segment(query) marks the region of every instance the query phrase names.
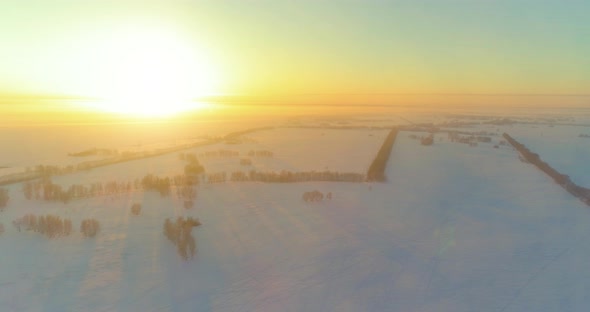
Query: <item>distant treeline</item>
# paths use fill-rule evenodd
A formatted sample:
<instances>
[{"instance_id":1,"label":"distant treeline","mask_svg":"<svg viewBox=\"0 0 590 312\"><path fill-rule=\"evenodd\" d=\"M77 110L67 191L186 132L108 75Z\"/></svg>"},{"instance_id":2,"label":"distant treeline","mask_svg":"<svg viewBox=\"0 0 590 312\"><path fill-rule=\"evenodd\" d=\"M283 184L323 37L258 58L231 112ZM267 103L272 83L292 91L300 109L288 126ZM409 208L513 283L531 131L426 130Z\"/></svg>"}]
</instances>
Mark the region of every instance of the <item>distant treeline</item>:
<instances>
[{"instance_id":1,"label":"distant treeline","mask_svg":"<svg viewBox=\"0 0 590 312\"><path fill-rule=\"evenodd\" d=\"M230 176L230 180L233 182L238 182L251 181L273 183L289 183L298 182L321 181L344 182L362 182L366 179L363 174L347 172L319 171L311 171L293 172L284 170L280 172L261 172L253 170L248 172L240 171L234 171ZM225 177L225 173L223 173L222 177Z\"/></svg>"},{"instance_id":2,"label":"distant treeline","mask_svg":"<svg viewBox=\"0 0 590 312\"><path fill-rule=\"evenodd\" d=\"M229 182L249 182L284 183L318 181L349 182L363 182L365 178L364 174L345 172L321 171L313 171L293 172L284 170L280 172L260 172L252 170L248 172L240 171L235 171L230 174L223 172L210 173L198 175L176 175L171 177L148 174L142 178L127 182L117 181L97 182L86 185L76 184L65 187L55 183L48 177L37 181L30 181L23 183L22 191L27 200L57 201L67 203L76 198L87 198L99 196L109 196L125 194L137 191L154 191L165 197L170 195L173 187L176 189L175 193L177 197L187 201L186 205L192 206L192 202L197 196L195 186L201 183L212 184ZM7 191L0 190L0 204L8 202Z\"/></svg>"},{"instance_id":3,"label":"distant treeline","mask_svg":"<svg viewBox=\"0 0 590 312\"><path fill-rule=\"evenodd\" d=\"M68 156L75 157L100 156L107 156L116 155L119 153L117 150L113 149L95 148L94 148L86 150L80 152L68 153Z\"/></svg>"},{"instance_id":4,"label":"distant treeline","mask_svg":"<svg viewBox=\"0 0 590 312\"><path fill-rule=\"evenodd\" d=\"M386 181L385 171L388 160L398 132L397 127L391 130L370 166L367 173L367 181L371 181L384 182Z\"/></svg>"},{"instance_id":5,"label":"distant treeline","mask_svg":"<svg viewBox=\"0 0 590 312\"><path fill-rule=\"evenodd\" d=\"M86 185L75 184L65 188L60 185L54 183L49 179L44 179L40 181L30 182L25 182L23 185L23 193L26 199L33 199L47 201L60 201L66 203L75 198L80 198L93 197L103 195L111 195L127 193L131 192L134 188L131 182L123 183L125 182L110 181L105 183L99 182L84 186Z\"/></svg>"},{"instance_id":6,"label":"distant treeline","mask_svg":"<svg viewBox=\"0 0 590 312\"><path fill-rule=\"evenodd\" d=\"M517 141L508 134L504 132L503 136L522 156L525 160L534 165L549 176L558 184L571 194L579 199L586 204L590 206L590 189L579 186L572 182L569 176L559 172L542 160L538 154L532 152L524 145Z\"/></svg>"},{"instance_id":7,"label":"distant treeline","mask_svg":"<svg viewBox=\"0 0 590 312\"><path fill-rule=\"evenodd\" d=\"M4 176L0 176L0 185L7 185L27 181L58 175L65 175L80 171L87 170L127 162L146 158L155 157L170 153L192 148L204 146L222 142L222 139L214 138L203 142L194 143L151 151L141 152L131 152L127 151L117 154L115 157L97 160L83 162L75 165L60 166L48 165L39 165L27 168L25 172L17 173Z\"/></svg>"},{"instance_id":8,"label":"distant treeline","mask_svg":"<svg viewBox=\"0 0 590 312\"><path fill-rule=\"evenodd\" d=\"M366 177L362 174L356 173L324 171L313 171L293 172L284 170L280 172L261 172L253 170L248 172L242 171L234 171L229 175L225 172L210 173L205 176L205 183L211 184L218 183L224 183L228 181L235 182L254 182L277 183L312 182L310 181L353 182L363 182Z\"/></svg>"},{"instance_id":9,"label":"distant treeline","mask_svg":"<svg viewBox=\"0 0 590 312\"><path fill-rule=\"evenodd\" d=\"M240 157L241 155L240 151L232 150L219 149L219 150L206 151L198 154L198 156L202 158L227 157ZM251 150L246 154L250 157L273 157L274 153L270 151L266 150ZM196 157L196 154L192 153L181 153L178 157L182 160L188 160L188 157Z\"/></svg>"},{"instance_id":10,"label":"distant treeline","mask_svg":"<svg viewBox=\"0 0 590 312\"><path fill-rule=\"evenodd\" d=\"M37 232L50 238L61 236L69 236L72 231L72 221L69 219L62 219L61 217L53 215L39 216L32 214L28 214L20 218L16 219L12 222L20 233L22 227L24 230Z\"/></svg>"},{"instance_id":11,"label":"distant treeline","mask_svg":"<svg viewBox=\"0 0 590 312\"><path fill-rule=\"evenodd\" d=\"M281 128L302 129L322 129L345 130L381 130L390 129L392 126L382 126L370 125L372 126L364 125L351 125L347 126L339 125L340 126L332 125L288 125Z\"/></svg>"},{"instance_id":12,"label":"distant treeline","mask_svg":"<svg viewBox=\"0 0 590 312\"><path fill-rule=\"evenodd\" d=\"M37 181L31 181L23 183L23 193L26 199L32 199L48 201L60 201L66 203L75 198L83 198L110 195L117 195L129 193L139 190L152 191L156 191L162 196L166 196L170 195L171 187L177 187L177 197L191 200L195 198L196 191L188 190L194 185L199 183L199 180L185 175L176 175L172 177L160 177L152 174L148 174L141 179L137 179L127 182L114 181L98 182L87 185L76 184L66 187L53 183L51 179L47 178Z\"/></svg>"},{"instance_id":13,"label":"distant treeline","mask_svg":"<svg viewBox=\"0 0 590 312\"><path fill-rule=\"evenodd\" d=\"M220 149L219 150L213 151L206 151L202 153L199 154L199 157L239 157L241 152L237 151Z\"/></svg>"},{"instance_id":14,"label":"distant treeline","mask_svg":"<svg viewBox=\"0 0 590 312\"><path fill-rule=\"evenodd\" d=\"M227 135L222 138L225 140L230 140L228 141L234 140L238 138L243 135L259 131L267 130L271 130L275 128L276 127L268 126L266 127L262 127L252 128L227 134Z\"/></svg>"}]
</instances>

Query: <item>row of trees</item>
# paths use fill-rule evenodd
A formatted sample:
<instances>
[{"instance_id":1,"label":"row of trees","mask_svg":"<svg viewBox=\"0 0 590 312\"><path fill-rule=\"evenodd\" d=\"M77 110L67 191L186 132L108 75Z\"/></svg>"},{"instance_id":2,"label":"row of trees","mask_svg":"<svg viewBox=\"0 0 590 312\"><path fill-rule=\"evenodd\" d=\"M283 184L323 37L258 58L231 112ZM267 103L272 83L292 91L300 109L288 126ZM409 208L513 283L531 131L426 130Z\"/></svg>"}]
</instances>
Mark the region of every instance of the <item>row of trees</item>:
<instances>
[{"instance_id":1,"label":"row of trees","mask_svg":"<svg viewBox=\"0 0 590 312\"><path fill-rule=\"evenodd\" d=\"M385 171L387 162L388 162L391 151L396 139L398 131L395 127L389 133L373 161L370 166L367 172L367 181L373 181L382 182L386 181Z\"/></svg>"},{"instance_id":2,"label":"row of trees","mask_svg":"<svg viewBox=\"0 0 590 312\"><path fill-rule=\"evenodd\" d=\"M50 178L45 178L41 180L33 182L30 181L23 184L23 193L26 199L30 200L32 199L50 201L60 201L66 203L74 198L87 197L92 197L102 195L114 195L132 192L134 189L134 185L129 182L123 182L111 181L104 183L101 182L93 183L87 186L79 184L74 184L67 188L65 188L58 184L53 183ZM139 187L136 183L135 188Z\"/></svg>"},{"instance_id":3,"label":"row of trees","mask_svg":"<svg viewBox=\"0 0 590 312\"><path fill-rule=\"evenodd\" d=\"M199 177L191 175L188 175L182 174L180 175L176 175L172 177L172 184L177 187L182 186L191 186L199 184Z\"/></svg>"},{"instance_id":4,"label":"row of trees","mask_svg":"<svg viewBox=\"0 0 590 312\"><path fill-rule=\"evenodd\" d=\"M465 136L461 136L458 132L452 131L448 133L448 137L450 141L454 143L458 143L467 144L473 147L478 145L478 143L490 143L492 142L492 138L486 134L487 135L480 135L470 134Z\"/></svg>"},{"instance_id":5,"label":"row of trees","mask_svg":"<svg viewBox=\"0 0 590 312\"><path fill-rule=\"evenodd\" d=\"M129 151L119 152L115 150L98 149L96 150L90 150L74 154L68 154L71 156L86 156L94 153L112 157L79 163L76 165L59 166L53 165L38 165L26 168L26 173L35 173L43 177L48 177L56 175L64 175L79 171L92 169L93 168L140 158L144 157L158 155L154 152L139 152ZM166 153L164 152L159 152L159 154Z\"/></svg>"},{"instance_id":6,"label":"row of trees","mask_svg":"<svg viewBox=\"0 0 590 312\"><path fill-rule=\"evenodd\" d=\"M362 182L366 179L363 174L347 172L321 171L310 171L294 172L285 170L278 172L263 172L252 170L248 172L240 171L235 171L231 173L230 178L231 182L242 182L249 181L275 183L285 183L300 182L319 181L348 182Z\"/></svg>"},{"instance_id":7,"label":"row of trees","mask_svg":"<svg viewBox=\"0 0 590 312\"><path fill-rule=\"evenodd\" d=\"M142 179L141 184L144 190L153 191L157 191L162 196L168 196L170 193L171 185L172 185L170 177L159 177L152 174L148 174Z\"/></svg>"},{"instance_id":8,"label":"row of trees","mask_svg":"<svg viewBox=\"0 0 590 312\"><path fill-rule=\"evenodd\" d=\"M191 208L194 204L194 200L197 196L197 191L195 187L202 178L205 183L225 183L229 180L235 182L243 182L250 181L254 182L281 183L316 181L355 182L361 182L365 181L365 176L359 173L324 171L312 171L294 172L285 170L278 172L260 172L253 170L248 172L242 171L233 171L230 176L225 172L212 173L198 177L187 175L178 175L171 177L161 177L151 174L144 176L141 180L137 179L133 182L124 182L110 181L105 183L97 182L87 186L76 184L66 188L52 182L50 178L45 178L39 181L23 183L23 193L28 200L32 199L50 201L61 201L66 203L75 198L82 198L106 195L117 195L132 192L137 190L156 191L162 196L170 196L173 187L175 187L177 197L183 199L185 208ZM0 188L0 209L8 200L8 191Z\"/></svg>"},{"instance_id":9,"label":"row of trees","mask_svg":"<svg viewBox=\"0 0 590 312\"><path fill-rule=\"evenodd\" d=\"M270 151L266 150L252 150L248 152L248 156L251 157L274 157L274 153Z\"/></svg>"},{"instance_id":10,"label":"row of trees","mask_svg":"<svg viewBox=\"0 0 590 312\"><path fill-rule=\"evenodd\" d=\"M249 171L234 171L229 175L225 172L210 173L202 176L182 175L176 175L171 178L166 176L162 177L151 174L144 176L141 180L136 178L134 182L125 182L111 181L104 183L98 182L87 185L74 184L67 188L52 182L49 177L38 181L23 183L23 191L25 198L48 201L59 201L66 203L75 198L83 198L99 196L124 194L139 190L153 191L157 192L162 196L169 196L174 186L176 190L176 195L185 201L185 208L193 207L191 202L197 197L197 190L193 187L199 184L201 179L207 184L224 183L228 181L237 182L247 182L286 183L316 181L351 182L361 182L365 181L365 176L358 173L326 171L310 171L294 172L285 170L278 172L263 172L253 170ZM8 191L0 188L0 210L8 200Z\"/></svg>"},{"instance_id":11,"label":"row of trees","mask_svg":"<svg viewBox=\"0 0 590 312\"><path fill-rule=\"evenodd\" d=\"M191 217L184 218L179 216L175 222L174 222L167 218L164 223L163 230L164 234L177 248L177 252L184 260L188 260L190 252L190 257L193 258L196 251L196 243L194 238L191 234L193 228L201 225L200 221Z\"/></svg>"},{"instance_id":12,"label":"row of trees","mask_svg":"<svg viewBox=\"0 0 590 312\"><path fill-rule=\"evenodd\" d=\"M197 155L203 158L208 157L206 158L219 157L238 157L241 155L239 151L231 150L227 150L222 149L214 151L206 151ZM274 153L270 151L266 150L250 150L247 154L247 156L252 157L274 157ZM196 157L195 153L182 153L178 155L181 160L189 159L187 158L191 157Z\"/></svg>"},{"instance_id":13,"label":"row of trees","mask_svg":"<svg viewBox=\"0 0 590 312\"><path fill-rule=\"evenodd\" d=\"M206 179L207 183L211 184L218 183L222 183L226 182L227 178L227 173L225 172L219 172L215 173L211 173L206 175Z\"/></svg>"},{"instance_id":14,"label":"row of trees","mask_svg":"<svg viewBox=\"0 0 590 312\"><path fill-rule=\"evenodd\" d=\"M68 166L43 165L42 165L36 165L38 166L31 167L27 167L26 171L29 172L34 172L39 174L42 176L61 175L65 174L69 174L81 169L79 166L68 165Z\"/></svg>"},{"instance_id":15,"label":"row of trees","mask_svg":"<svg viewBox=\"0 0 590 312\"><path fill-rule=\"evenodd\" d=\"M179 195L191 195L185 190L181 189L186 186L191 186L199 183L199 179L190 176L182 175L178 175L171 177L160 177L152 174L148 174L141 179L137 179L133 182L127 182L109 181L105 183L98 182L87 185L75 184L65 188L58 184L53 183L50 178L45 178L38 181L30 181L23 183L23 193L26 199L30 200L32 199L50 201L61 201L66 203L75 198L95 197L95 196L124 194L143 189L149 191L157 191L163 196L169 196L172 185L181 188ZM0 210L4 199L4 206L8 200L8 191L5 189L0 189ZM194 197L189 198L194 199Z\"/></svg>"},{"instance_id":16,"label":"row of trees","mask_svg":"<svg viewBox=\"0 0 590 312\"><path fill-rule=\"evenodd\" d=\"M521 153L525 160L535 165L544 172L552 178L558 184L563 185L571 182L569 176L560 173L548 164L542 160L538 154L532 152L526 147L522 144L518 142L506 133L504 133L504 138L514 147Z\"/></svg>"},{"instance_id":17,"label":"row of trees","mask_svg":"<svg viewBox=\"0 0 590 312\"><path fill-rule=\"evenodd\" d=\"M22 230L32 231L37 232L50 238L65 236L69 236L72 232L73 227L71 219L63 219L59 216L53 215L37 216L33 214L27 214L20 218L16 219L12 222L19 232ZM94 237L99 231L100 227L99 222L95 219L86 219L81 222L80 232L87 237Z\"/></svg>"},{"instance_id":18,"label":"row of trees","mask_svg":"<svg viewBox=\"0 0 590 312\"><path fill-rule=\"evenodd\" d=\"M72 231L72 223L70 219L62 219L61 217L53 215L40 216L38 217L33 214L28 214L13 221L13 225L17 228L19 232L23 229L25 230L37 232L50 238L70 235Z\"/></svg>"},{"instance_id":19,"label":"row of trees","mask_svg":"<svg viewBox=\"0 0 590 312\"><path fill-rule=\"evenodd\" d=\"M209 157L207 158L216 157L237 157L241 156L239 151L230 150L226 150L220 149L221 150L213 151L207 151L199 154L199 157Z\"/></svg>"},{"instance_id":20,"label":"row of trees","mask_svg":"<svg viewBox=\"0 0 590 312\"><path fill-rule=\"evenodd\" d=\"M119 151L115 149L97 148L94 148L86 150L80 152L68 153L68 156L75 157L99 156L107 156L118 155Z\"/></svg>"},{"instance_id":21,"label":"row of trees","mask_svg":"<svg viewBox=\"0 0 590 312\"><path fill-rule=\"evenodd\" d=\"M553 179L555 183L559 184L561 186L572 195L578 198L586 204L590 206L590 189L579 186L573 182L571 180L569 176L559 172L542 160L538 154L532 152L524 145L520 143L505 132L503 136L515 149L519 151L522 156L525 160L534 165Z\"/></svg>"}]
</instances>

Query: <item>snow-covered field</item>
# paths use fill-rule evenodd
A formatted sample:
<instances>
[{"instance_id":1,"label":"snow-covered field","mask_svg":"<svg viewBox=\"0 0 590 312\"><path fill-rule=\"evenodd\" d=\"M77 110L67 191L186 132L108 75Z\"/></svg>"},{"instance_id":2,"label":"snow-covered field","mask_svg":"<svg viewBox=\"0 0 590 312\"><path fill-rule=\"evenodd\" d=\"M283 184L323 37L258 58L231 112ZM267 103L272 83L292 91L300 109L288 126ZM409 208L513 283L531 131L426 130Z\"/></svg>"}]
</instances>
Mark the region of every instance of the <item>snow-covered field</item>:
<instances>
[{"instance_id":1,"label":"snow-covered field","mask_svg":"<svg viewBox=\"0 0 590 312\"><path fill-rule=\"evenodd\" d=\"M133 152L150 151L202 141L203 136L218 136L252 127L274 125L273 121L232 120L219 121L213 120L207 120L190 123L121 123L89 125L53 125L29 127L4 127L0 124L0 142L3 147L0 162L0 170L0 176L24 171L26 167L33 167L39 165L63 166L72 165L87 161L108 158L100 156L80 157L70 157L67 153L75 153L94 148L105 149L115 149L121 152Z\"/></svg>"},{"instance_id":2,"label":"snow-covered field","mask_svg":"<svg viewBox=\"0 0 590 312\"><path fill-rule=\"evenodd\" d=\"M401 275L412 279L411 292L404 292L402 286L393 288L393 292L403 294L398 300L408 303L397 310L404 311L583 311L590 305L590 301L580 292L588 287L588 271L583 264L590 260L590 249L583 242L583 236L590 234L588 208L559 187L553 184L550 179L530 165L521 163L510 148L491 149L488 144L472 148L462 144L436 144L430 148L419 146L411 148L407 145L417 144L401 136L394 149L388 173L391 178L390 184L382 187L395 189L398 194L389 200L401 230L391 232L392 241L404 242L392 251L392 255L407 252ZM385 223L386 218L378 218Z\"/></svg>"},{"instance_id":3,"label":"snow-covered field","mask_svg":"<svg viewBox=\"0 0 590 312\"><path fill-rule=\"evenodd\" d=\"M278 129L255 132L247 136L253 142L236 145L226 145L220 149L238 150L243 157L251 158L255 170L266 171L279 171L283 170L298 171L322 171L327 170L345 172L365 173L390 130L369 130L359 129L353 130L325 129L278 128ZM226 171L235 170L245 170L250 168L239 166L239 161L223 159L203 158L203 162L207 169L207 164L215 166L226 164L234 165L228 167ZM266 159L262 157L248 157L247 153L253 150L267 150L274 153L273 157ZM215 146L202 149L205 150L216 150Z\"/></svg>"},{"instance_id":4,"label":"snow-covered field","mask_svg":"<svg viewBox=\"0 0 590 312\"><path fill-rule=\"evenodd\" d=\"M315 183L269 184L249 182L201 185L194 209L184 210L181 199L145 192L72 201L67 204L26 201L20 192L21 185L10 185L11 202L0 217L7 230L0 237L0 311L588 311L590 300L586 290L590 288L590 246L585 243L590 234L590 210L532 166L519 161L516 152L506 145L495 150L491 144L468 145L448 142L446 134L437 134L434 146L423 146L406 132L400 132L387 167L387 184L345 183ZM249 133L250 143L222 146L228 149L263 149L275 152L275 157L256 164L270 169L365 171L388 131L308 129L282 129ZM168 175L182 172L183 165L175 153L96 169L53 179L65 185L113 180L131 180L149 173ZM72 219L76 228L83 218L93 217L101 222L102 230L94 239L85 239L78 233L66 238L49 239L32 232L18 232L9 222L27 213L53 214ZM193 260L183 261L161 231L165 217L195 216L204 224L192 230L197 242L197 254ZM307 204L300 198L304 192L316 190L333 193L333 200ZM206 168L241 168L237 159L201 159ZM144 205L141 216L132 216L128 208L136 201ZM211 146L193 150L197 153L218 148Z\"/></svg>"},{"instance_id":5,"label":"snow-covered field","mask_svg":"<svg viewBox=\"0 0 590 312\"><path fill-rule=\"evenodd\" d=\"M327 170L343 172L351 172L364 174L375 156L388 132L387 130L350 130L280 128L272 130L266 130L248 134L246 139L240 144L229 144L223 143L208 145L154 157L78 172L63 176L54 177L53 180L66 186L77 183L85 184L110 181L127 182L142 178L147 174L170 177L184 173L185 163L178 158L180 153L200 155L209 152L216 152L220 150L237 151L240 156L234 157L199 157L199 161L203 164L207 173L225 172L229 175L234 171L242 171L247 172L254 170L266 172L288 170L295 172L302 171L323 171ZM249 151L272 151L273 157L248 156ZM239 163L242 158L247 158L252 161L252 165L244 166Z\"/></svg>"}]
</instances>

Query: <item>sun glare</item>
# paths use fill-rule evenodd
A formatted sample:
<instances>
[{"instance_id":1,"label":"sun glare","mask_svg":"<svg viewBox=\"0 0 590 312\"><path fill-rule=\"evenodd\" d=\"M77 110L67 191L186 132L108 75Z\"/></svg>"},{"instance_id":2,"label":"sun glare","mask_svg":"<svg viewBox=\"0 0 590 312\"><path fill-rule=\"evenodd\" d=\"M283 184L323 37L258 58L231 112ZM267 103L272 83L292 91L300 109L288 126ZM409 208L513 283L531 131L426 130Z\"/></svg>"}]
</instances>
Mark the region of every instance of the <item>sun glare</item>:
<instances>
[{"instance_id":1,"label":"sun glare","mask_svg":"<svg viewBox=\"0 0 590 312\"><path fill-rule=\"evenodd\" d=\"M108 52L103 64L107 70L103 71L102 84L97 92L99 100L90 104L93 108L116 113L145 117L167 116L190 110L203 108L207 105L194 100L218 92L218 74L205 54L187 42L183 42L176 33L167 33L161 30L132 30L123 33L108 42L107 46L102 48Z\"/></svg>"},{"instance_id":2,"label":"sun glare","mask_svg":"<svg viewBox=\"0 0 590 312\"><path fill-rule=\"evenodd\" d=\"M126 98L107 100L103 100L95 101L91 104L85 104L88 106L103 111L113 113L138 117L167 117L184 112L204 109L210 107L208 103L196 101L184 100L185 101L166 99L154 99L137 97L124 99Z\"/></svg>"}]
</instances>

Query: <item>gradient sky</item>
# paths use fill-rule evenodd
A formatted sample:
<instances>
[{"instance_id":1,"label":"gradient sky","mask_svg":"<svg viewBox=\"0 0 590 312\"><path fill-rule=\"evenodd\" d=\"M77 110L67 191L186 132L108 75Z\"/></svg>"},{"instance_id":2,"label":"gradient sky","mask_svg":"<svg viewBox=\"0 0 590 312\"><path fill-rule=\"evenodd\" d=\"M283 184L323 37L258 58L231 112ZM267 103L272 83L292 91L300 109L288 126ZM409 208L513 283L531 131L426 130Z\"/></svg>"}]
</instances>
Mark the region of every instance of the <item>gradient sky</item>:
<instances>
[{"instance_id":1,"label":"gradient sky","mask_svg":"<svg viewBox=\"0 0 590 312\"><path fill-rule=\"evenodd\" d=\"M351 0L287 0L135 1L113 0L79 1L49 0L2 0L0 4L0 93L64 94L100 97L100 84L105 82L104 68L108 65L109 40L132 28L147 33L163 30L194 50L198 58L197 68L202 65L214 70L217 81L214 93L253 96L296 94L468 93L537 94L590 94L590 1L556 0L407 0L403 1Z\"/></svg>"}]
</instances>

